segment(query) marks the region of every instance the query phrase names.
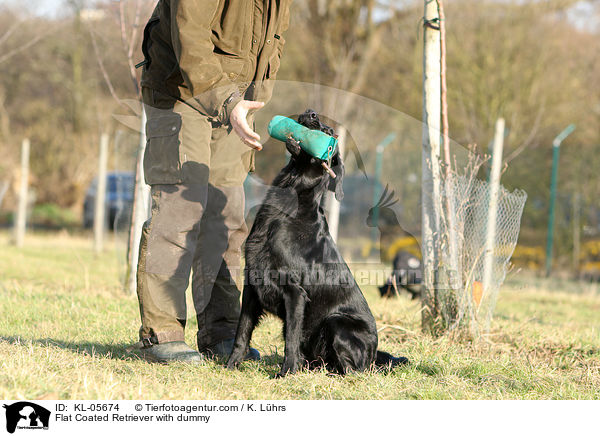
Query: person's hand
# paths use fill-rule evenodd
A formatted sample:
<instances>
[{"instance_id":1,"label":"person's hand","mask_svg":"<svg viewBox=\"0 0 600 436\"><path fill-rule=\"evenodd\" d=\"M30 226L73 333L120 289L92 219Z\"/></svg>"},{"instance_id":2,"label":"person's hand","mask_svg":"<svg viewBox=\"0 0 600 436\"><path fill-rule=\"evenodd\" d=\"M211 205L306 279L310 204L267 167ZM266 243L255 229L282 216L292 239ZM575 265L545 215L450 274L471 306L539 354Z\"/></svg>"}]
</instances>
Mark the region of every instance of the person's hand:
<instances>
[{"instance_id":1,"label":"person's hand","mask_svg":"<svg viewBox=\"0 0 600 436\"><path fill-rule=\"evenodd\" d=\"M254 101L241 100L234 108L230 115L230 123L236 133L247 146L256 150L262 150L262 146L260 142L260 136L255 132L252 129L248 124L247 117L249 110L254 109L261 109L266 103Z\"/></svg>"}]
</instances>

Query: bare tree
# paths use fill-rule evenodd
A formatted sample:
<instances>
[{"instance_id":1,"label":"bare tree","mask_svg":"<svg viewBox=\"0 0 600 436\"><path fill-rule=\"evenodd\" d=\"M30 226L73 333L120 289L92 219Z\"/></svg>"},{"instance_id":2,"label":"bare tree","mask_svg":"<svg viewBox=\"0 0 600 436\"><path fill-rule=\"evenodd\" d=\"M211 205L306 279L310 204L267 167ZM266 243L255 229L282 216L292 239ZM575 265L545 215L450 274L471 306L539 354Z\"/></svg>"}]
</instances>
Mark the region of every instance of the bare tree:
<instances>
[{"instance_id":1,"label":"bare tree","mask_svg":"<svg viewBox=\"0 0 600 436\"><path fill-rule=\"evenodd\" d=\"M134 106L125 104L116 92L99 51L97 39L94 31L90 29L94 48L97 54L99 66L110 93L120 105L130 107L140 118L140 138L136 163L136 173L132 216L129 228L128 249L128 267L126 277L126 288L131 293L135 292L136 285L135 274L138 257L139 243L143 223L147 219L149 211L149 189L144 180L143 173L143 156L145 148L145 115L141 104ZM140 30L143 17L148 15L151 7L155 6L157 0L120 0L118 7L117 17L123 51L129 73L132 89L137 100L141 102L141 91L134 58L139 54L142 34Z\"/></svg>"},{"instance_id":2,"label":"bare tree","mask_svg":"<svg viewBox=\"0 0 600 436\"><path fill-rule=\"evenodd\" d=\"M422 239L423 273L422 326L424 330L432 331L440 314L438 288L438 281L435 275L439 264L439 255L438 251L441 226L440 152L441 92L439 12L436 3L432 0L424 0L423 75L423 138L422 161Z\"/></svg>"},{"instance_id":3,"label":"bare tree","mask_svg":"<svg viewBox=\"0 0 600 436\"><path fill-rule=\"evenodd\" d=\"M0 56L0 64L9 60L14 57L14 56L27 50L42 40L48 37L59 30L62 26L58 25L39 33L34 37L25 41L20 41L17 45L6 50L3 48L11 41L13 36L16 36L17 32L29 19L16 16L14 21L6 31L0 35L0 52L2 53Z\"/></svg>"},{"instance_id":4,"label":"bare tree","mask_svg":"<svg viewBox=\"0 0 600 436\"><path fill-rule=\"evenodd\" d=\"M128 72L131 85L131 89L138 100L141 100L141 89L139 85L139 80L138 73L135 67L136 60L141 52L140 48L141 44L142 32L140 31L144 17L148 16L151 10L155 7L157 0L122 0L118 2L118 9L111 4L108 4L102 9L114 19L113 24L117 26L121 42L121 48ZM95 53L98 60L98 64L103 76L105 82L112 96L121 105L125 105L122 101L124 96L118 96L113 83L113 79L107 71L105 59L102 53L98 39L97 31L90 24L89 29Z\"/></svg>"},{"instance_id":5,"label":"bare tree","mask_svg":"<svg viewBox=\"0 0 600 436\"><path fill-rule=\"evenodd\" d=\"M316 68L313 68L313 81L348 91L343 102L329 101L324 103L328 109L335 105L349 111L355 94L360 94L365 88L370 69L378 55L381 45L381 39L385 26L377 24L374 13L378 3L373 0L361 0L349 2L342 0L307 0L308 21L311 33L315 35L314 43L319 46L314 48L320 53L316 61ZM392 14L392 9L388 7L388 13Z\"/></svg>"}]
</instances>

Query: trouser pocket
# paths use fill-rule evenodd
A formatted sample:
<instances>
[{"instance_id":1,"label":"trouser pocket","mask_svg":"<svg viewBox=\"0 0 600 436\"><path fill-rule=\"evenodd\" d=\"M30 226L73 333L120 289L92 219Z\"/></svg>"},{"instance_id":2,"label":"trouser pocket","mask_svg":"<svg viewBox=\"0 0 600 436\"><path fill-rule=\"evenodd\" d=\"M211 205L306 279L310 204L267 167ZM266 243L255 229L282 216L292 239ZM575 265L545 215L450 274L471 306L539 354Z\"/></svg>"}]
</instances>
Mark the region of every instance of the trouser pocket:
<instances>
[{"instance_id":1,"label":"trouser pocket","mask_svg":"<svg viewBox=\"0 0 600 436\"><path fill-rule=\"evenodd\" d=\"M146 183L150 185L157 184L170 184L181 183L180 136L182 121L181 116L177 113L166 110L158 110L153 108L147 109L148 113L148 121L146 125L146 132L147 138L146 149L144 159L144 170ZM157 111L159 116L155 116Z\"/></svg>"}]
</instances>

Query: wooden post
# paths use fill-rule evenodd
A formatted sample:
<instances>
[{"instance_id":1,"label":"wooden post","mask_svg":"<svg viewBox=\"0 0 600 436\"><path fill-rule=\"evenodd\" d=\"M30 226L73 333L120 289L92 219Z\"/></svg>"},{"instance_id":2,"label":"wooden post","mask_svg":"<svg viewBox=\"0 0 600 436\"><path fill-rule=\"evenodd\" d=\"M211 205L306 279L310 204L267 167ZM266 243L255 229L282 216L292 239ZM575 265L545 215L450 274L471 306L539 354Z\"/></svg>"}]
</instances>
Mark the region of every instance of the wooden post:
<instances>
[{"instance_id":1,"label":"wooden post","mask_svg":"<svg viewBox=\"0 0 600 436\"><path fill-rule=\"evenodd\" d=\"M422 239L423 271L422 326L424 330L431 330L439 314L437 305L435 272L437 268L439 257L437 251L439 247L438 243L440 224L440 167L439 163L440 153L441 92L441 64L440 60L441 52L438 8L435 0L425 0L424 7L424 48L423 71L423 137L422 160Z\"/></svg>"},{"instance_id":2,"label":"wooden post","mask_svg":"<svg viewBox=\"0 0 600 436\"><path fill-rule=\"evenodd\" d=\"M578 192L574 194L573 203L573 260L572 258L573 268L574 272L579 276L579 262L581 250L581 194Z\"/></svg>"},{"instance_id":3,"label":"wooden post","mask_svg":"<svg viewBox=\"0 0 600 436\"><path fill-rule=\"evenodd\" d=\"M146 113L142 106L141 126L140 139L137 156L136 173L134 200L132 215L129 233L128 254L128 270L126 286L129 294L135 294L137 286L137 265L139 257L139 246L144 222L149 218L150 212L150 188L145 182L143 164L144 155L146 144Z\"/></svg>"},{"instance_id":4,"label":"wooden post","mask_svg":"<svg viewBox=\"0 0 600 436\"><path fill-rule=\"evenodd\" d=\"M335 242L337 242L339 225L340 206L340 202L335 198L335 193L329 192L329 199L330 203L328 218L328 222L329 230L330 234ZM343 159L345 150L346 130L343 126L339 129L338 142L338 146L340 157L340 159Z\"/></svg>"},{"instance_id":5,"label":"wooden post","mask_svg":"<svg viewBox=\"0 0 600 436\"><path fill-rule=\"evenodd\" d=\"M97 179L94 215L94 244L96 253L101 253L103 250L104 231L106 226L106 218L105 214L106 206L106 187L107 165L108 146L109 138L107 134L102 134L100 139L98 177Z\"/></svg>"},{"instance_id":6,"label":"wooden post","mask_svg":"<svg viewBox=\"0 0 600 436\"><path fill-rule=\"evenodd\" d=\"M483 278L482 282L484 295L489 292L492 280L495 255L494 254L494 244L496 236L498 201L502 163L505 122L503 118L499 118L496 123L490 178L489 199L486 233L486 239L484 253L484 261Z\"/></svg>"},{"instance_id":7,"label":"wooden post","mask_svg":"<svg viewBox=\"0 0 600 436\"><path fill-rule=\"evenodd\" d=\"M17 247L23 247L24 239L26 229L28 194L29 166L30 146L30 142L27 138L22 141L21 163L20 186L19 193L17 214L15 222L14 235L14 242Z\"/></svg>"},{"instance_id":8,"label":"wooden post","mask_svg":"<svg viewBox=\"0 0 600 436\"><path fill-rule=\"evenodd\" d=\"M1 207L4 197L9 187L9 182L5 181L1 181L3 182L0 182L0 207Z\"/></svg>"}]
</instances>

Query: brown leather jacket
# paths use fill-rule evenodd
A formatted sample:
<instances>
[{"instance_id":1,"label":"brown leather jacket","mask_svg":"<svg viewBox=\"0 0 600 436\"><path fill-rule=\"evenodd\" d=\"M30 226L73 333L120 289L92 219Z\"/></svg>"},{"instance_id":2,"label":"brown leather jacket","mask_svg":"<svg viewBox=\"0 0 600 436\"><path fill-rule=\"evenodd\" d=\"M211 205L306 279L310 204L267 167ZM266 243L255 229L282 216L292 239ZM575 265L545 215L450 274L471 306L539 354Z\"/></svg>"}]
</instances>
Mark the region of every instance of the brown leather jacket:
<instances>
[{"instance_id":1,"label":"brown leather jacket","mask_svg":"<svg viewBox=\"0 0 600 436\"><path fill-rule=\"evenodd\" d=\"M242 98L267 102L271 97L273 81L279 68L281 55L284 43L283 35L289 24L289 8L292 0L160 0L145 28L142 50L145 57L141 85L169 95L184 101L209 118L225 123L229 122L229 112Z\"/></svg>"}]
</instances>

